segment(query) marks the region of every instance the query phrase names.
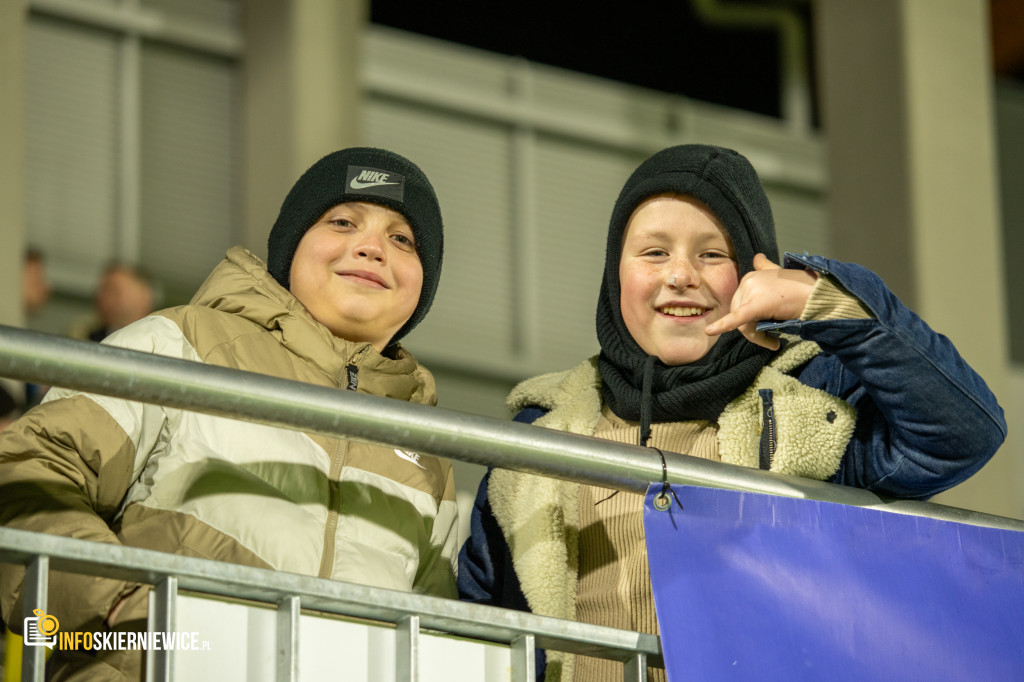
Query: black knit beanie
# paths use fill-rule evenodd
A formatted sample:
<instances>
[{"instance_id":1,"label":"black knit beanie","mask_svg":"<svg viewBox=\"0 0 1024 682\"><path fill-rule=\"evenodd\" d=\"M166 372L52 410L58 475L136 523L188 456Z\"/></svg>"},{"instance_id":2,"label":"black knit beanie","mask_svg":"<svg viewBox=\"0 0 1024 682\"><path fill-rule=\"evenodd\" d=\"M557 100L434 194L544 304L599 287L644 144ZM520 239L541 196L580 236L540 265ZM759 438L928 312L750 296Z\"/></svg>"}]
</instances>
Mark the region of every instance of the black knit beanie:
<instances>
[{"instance_id":1,"label":"black knit beanie","mask_svg":"<svg viewBox=\"0 0 1024 682\"><path fill-rule=\"evenodd\" d=\"M668 366L646 353L631 336L621 315L619 269L624 232L631 215L643 201L658 194L673 193L694 197L706 205L727 230L735 251L740 277L753 269L753 258L759 251L777 263L778 250L770 205L755 171L747 159L733 150L707 145L682 145L661 150L642 163L627 180L614 207L608 231L605 271L597 308L597 335L602 348L599 363L604 398L615 413L625 419L640 420L648 436L650 421L675 421L687 419L716 419L725 405L740 394L772 356L772 352L747 341L738 331L724 333L704 357L688 365Z\"/></svg>"},{"instance_id":2,"label":"black knit beanie","mask_svg":"<svg viewBox=\"0 0 1024 682\"><path fill-rule=\"evenodd\" d=\"M423 282L418 304L411 317L393 336L390 343L395 343L415 327L426 315L432 303L439 283L443 253L443 223L438 202L432 185L417 165L397 153L382 149L357 147L339 150L320 159L301 176L286 196L268 240L268 270L275 280L287 289L293 257L301 239L326 211L338 204L346 202L366 202L381 205L401 213L407 220L413 232L423 272Z\"/></svg>"}]
</instances>

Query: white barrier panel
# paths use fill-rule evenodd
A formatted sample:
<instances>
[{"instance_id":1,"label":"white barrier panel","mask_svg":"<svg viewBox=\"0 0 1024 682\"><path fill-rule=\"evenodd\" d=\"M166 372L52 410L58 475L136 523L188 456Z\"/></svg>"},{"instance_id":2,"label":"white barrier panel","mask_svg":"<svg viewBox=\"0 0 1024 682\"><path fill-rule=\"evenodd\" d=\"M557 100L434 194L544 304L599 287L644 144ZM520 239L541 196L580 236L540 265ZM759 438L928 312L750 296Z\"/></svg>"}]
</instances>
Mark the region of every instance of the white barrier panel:
<instances>
[{"instance_id":1,"label":"white barrier panel","mask_svg":"<svg viewBox=\"0 0 1024 682\"><path fill-rule=\"evenodd\" d=\"M222 682L275 682L277 659L276 625L277 612L269 607L224 601L184 594L177 599L176 632L193 633L197 648L175 651L174 682L190 682L201 679ZM344 680L348 682L394 682L396 678L396 628L351 620L302 613L299 620L298 647L298 682L321 682L325 680ZM509 682L511 668L510 647L421 632L418 647L419 682Z\"/></svg>"}]
</instances>

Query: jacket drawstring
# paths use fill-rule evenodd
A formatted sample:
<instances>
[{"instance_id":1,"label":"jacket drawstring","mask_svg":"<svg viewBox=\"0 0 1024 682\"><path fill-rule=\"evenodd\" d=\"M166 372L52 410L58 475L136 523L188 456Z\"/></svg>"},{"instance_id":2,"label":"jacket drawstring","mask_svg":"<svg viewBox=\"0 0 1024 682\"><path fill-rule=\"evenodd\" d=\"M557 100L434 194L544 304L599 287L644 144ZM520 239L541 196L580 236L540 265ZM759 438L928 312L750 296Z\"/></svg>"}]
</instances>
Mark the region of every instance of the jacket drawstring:
<instances>
[{"instance_id":1,"label":"jacket drawstring","mask_svg":"<svg viewBox=\"0 0 1024 682\"><path fill-rule=\"evenodd\" d=\"M652 398L653 369L656 358L652 356L647 356L642 367L642 378L640 436L640 444L645 447L651 437ZM610 499L618 494L617 490L606 497L595 502L595 506Z\"/></svg>"},{"instance_id":2,"label":"jacket drawstring","mask_svg":"<svg viewBox=\"0 0 1024 682\"><path fill-rule=\"evenodd\" d=\"M648 355L644 361L643 368L641 400L640 411L640 445L646 447L651 437L652 399L652 390L654 363L656 359L654 356Z\"/></svg>"}]
</instances>

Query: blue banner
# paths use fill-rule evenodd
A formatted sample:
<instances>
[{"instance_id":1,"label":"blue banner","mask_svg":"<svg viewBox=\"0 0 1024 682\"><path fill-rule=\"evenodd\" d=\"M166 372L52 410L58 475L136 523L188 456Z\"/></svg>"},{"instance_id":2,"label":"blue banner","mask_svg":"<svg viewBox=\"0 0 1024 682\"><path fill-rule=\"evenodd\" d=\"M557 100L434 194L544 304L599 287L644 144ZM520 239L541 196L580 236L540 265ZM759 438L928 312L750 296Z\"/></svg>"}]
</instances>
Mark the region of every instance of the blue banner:
<instances>
[{"instance_id":1,"label":"blue banner","mask_svg":"<svg viewBox=\"0 0 1024 682\"><path fill-rule=\"evenodd\" d=\"M983 527L829 503L715 489L672 486L678 497L665 512L656 510L654 500L663 486L655 484L647 492L644 517L652 583L669 682L735 680L819 680L861 682L868 680L974 681L1024 680L1024 533Z\"/></svg>"}]
</instances>

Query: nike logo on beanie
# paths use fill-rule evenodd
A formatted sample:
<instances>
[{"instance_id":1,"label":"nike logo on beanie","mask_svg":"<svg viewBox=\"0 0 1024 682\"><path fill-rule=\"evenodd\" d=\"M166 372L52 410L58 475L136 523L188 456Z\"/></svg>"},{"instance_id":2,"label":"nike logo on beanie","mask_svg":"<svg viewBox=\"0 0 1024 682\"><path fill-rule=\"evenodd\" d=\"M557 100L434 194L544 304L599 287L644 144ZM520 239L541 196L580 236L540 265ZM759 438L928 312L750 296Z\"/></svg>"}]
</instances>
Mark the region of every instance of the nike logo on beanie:
<instances>
[{"instance_id":1,"label":"nike logo on beanie","mask_svg":"<svg viewBox=\"0 0 1024 682\"><path fill-rule=\"evenodd\" d=\"M394 200L403 201L405 178L402 174L367 167L355 166L348 166L346 193L350 193L354 190L358 193L388 198Z\"/></svg>"}]
</instances>

